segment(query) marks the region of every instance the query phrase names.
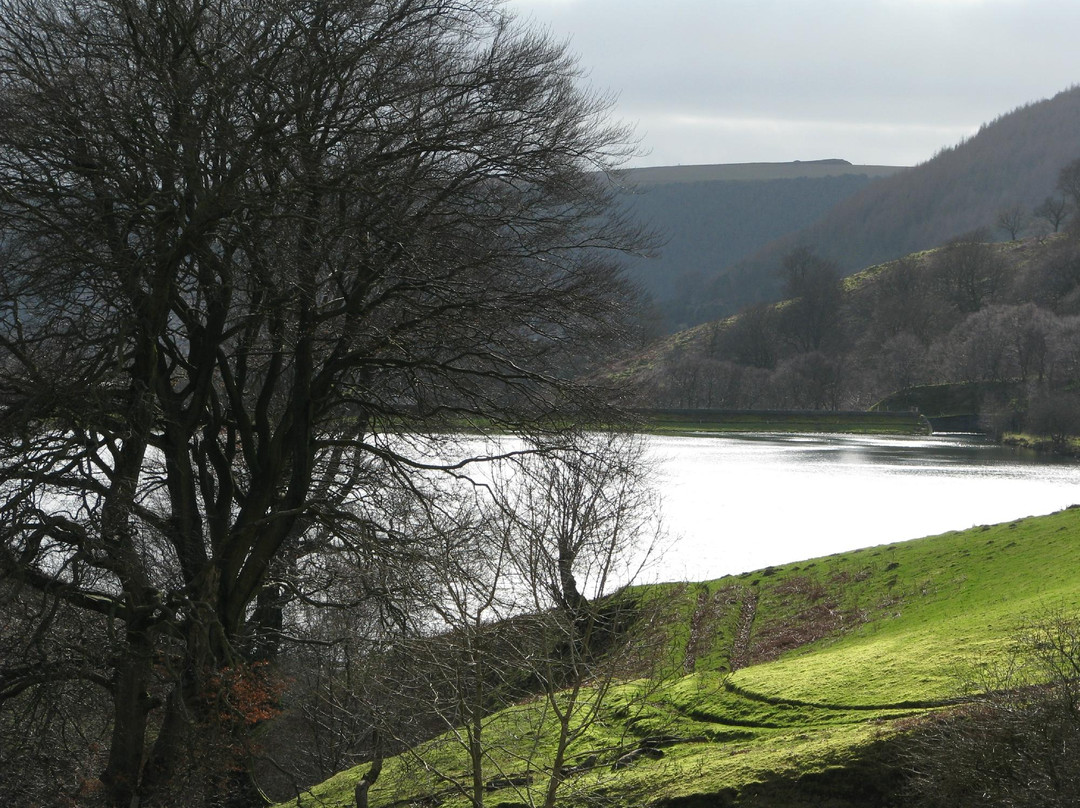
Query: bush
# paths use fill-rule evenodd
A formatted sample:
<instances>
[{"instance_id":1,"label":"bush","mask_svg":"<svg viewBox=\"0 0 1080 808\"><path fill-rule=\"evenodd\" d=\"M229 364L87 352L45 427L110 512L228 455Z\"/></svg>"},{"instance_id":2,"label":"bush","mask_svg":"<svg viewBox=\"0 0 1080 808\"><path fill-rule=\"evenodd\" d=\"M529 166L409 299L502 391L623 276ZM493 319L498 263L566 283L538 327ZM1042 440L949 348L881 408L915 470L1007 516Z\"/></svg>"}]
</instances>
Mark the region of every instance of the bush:
<instances>
[{"instance_id":1,"label":"bush","mask_svg":"<svg viewBox=\"0 0 1080 808\"><path fill-rule=\"evenodd\" d=\"M908 786L912 805L924 808L971 806L990 808L997 806L1074 806L1080 803L1080 759L1075 752L1080 746L1080 615L1054 615L1045 617L1021 631L1005 661L976 667L966 688L972 694L965 705L935 719L914 737L907 754L911 775Z\"/></svg>"}]
</instances>

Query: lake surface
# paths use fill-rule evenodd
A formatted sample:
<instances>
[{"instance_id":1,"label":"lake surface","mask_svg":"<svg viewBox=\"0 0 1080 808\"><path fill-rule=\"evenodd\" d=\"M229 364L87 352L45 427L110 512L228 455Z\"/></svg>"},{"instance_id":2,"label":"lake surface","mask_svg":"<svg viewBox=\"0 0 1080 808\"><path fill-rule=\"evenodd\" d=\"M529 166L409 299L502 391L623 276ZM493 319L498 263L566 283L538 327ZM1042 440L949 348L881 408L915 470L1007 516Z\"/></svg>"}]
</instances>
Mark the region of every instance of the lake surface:
<instances>
[{"instance_id":1,"label":"lake surface","mask_svg":"<svg viewBox=\"0 0 1080 808\"><path fill-rule=\"evenodd\" d=\"M873 437L842 435L755 434L730 436L654 437L650 443L670 537L668 545L643 576L646 580L702 580L849 550L1057 511L1080 501L1080 464L1000 447L973 436Z\"/></svg>"}]
</instances>

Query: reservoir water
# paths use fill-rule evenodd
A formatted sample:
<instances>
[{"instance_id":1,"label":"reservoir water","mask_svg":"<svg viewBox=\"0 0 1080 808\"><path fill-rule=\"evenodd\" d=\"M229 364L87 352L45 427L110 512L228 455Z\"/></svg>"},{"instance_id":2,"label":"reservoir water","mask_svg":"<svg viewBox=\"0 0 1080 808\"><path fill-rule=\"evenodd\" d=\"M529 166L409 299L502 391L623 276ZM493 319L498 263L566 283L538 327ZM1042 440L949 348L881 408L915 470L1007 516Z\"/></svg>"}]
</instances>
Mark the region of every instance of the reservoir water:
<instances>
[{"instance_id":1,"label":"reservoir water","mask_svg":"<svg viewBox=\"0 0 1080 808\"><path fill-rule=\"evenodd\" d=\"M880 437L822 434L759 434L652 438L650 445L670 540L643 576L644 580L702 580L859 548L1057 511L1080 501L1080 464L1001 447L974 436Z\"/></svg>"}]
</instances>

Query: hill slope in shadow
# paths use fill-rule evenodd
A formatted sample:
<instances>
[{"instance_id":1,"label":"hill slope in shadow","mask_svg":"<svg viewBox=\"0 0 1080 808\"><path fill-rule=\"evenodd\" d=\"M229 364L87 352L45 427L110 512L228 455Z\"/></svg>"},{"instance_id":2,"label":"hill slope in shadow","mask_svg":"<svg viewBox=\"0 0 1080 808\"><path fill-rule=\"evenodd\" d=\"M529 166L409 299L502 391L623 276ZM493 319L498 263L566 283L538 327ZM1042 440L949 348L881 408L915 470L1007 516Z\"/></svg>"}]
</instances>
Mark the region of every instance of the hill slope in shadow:
<instances>
[{"instance_id":1,"label":"hill slope in shadow","mask_svg":"<svg viewBox=\"0 0 1080 808\"><path fill-rule=\"evenodd\" d=\"M1060 168L1080 155L1080 85L1048 99L1025 105L983 126L975 136L943 150L927 162L885 178L836 203L820 220L796 232L785 234L730 269L717 272L705 293L715 317L733 312L750 303L777 299L780 285L776 272L783 256L796 246L806 246L836 263L844 273L929 248L981 227L993 231L999 212L1016 204L1029 211L1054 191Z\"/></svg>"},{"instance_id":2,"label":"hill slope in shadow","mask_svg":"<svg viewBox=\"0 0 1080 808\"><path fill-rule=\"evenodd\" d=\"M866 188L875 180L903 170L892 166L854 166L841 159L805 162L675 166L634 169L623 175L635 192L626 199L627 213L656 232L664 244L656 257L627 260L627 274L652 298L663 330L668 333L709 318L711 310L701 308L701 293L722 269L729 268L777 238L811 224L838 203Z\"/></svg>"}]
</instances>

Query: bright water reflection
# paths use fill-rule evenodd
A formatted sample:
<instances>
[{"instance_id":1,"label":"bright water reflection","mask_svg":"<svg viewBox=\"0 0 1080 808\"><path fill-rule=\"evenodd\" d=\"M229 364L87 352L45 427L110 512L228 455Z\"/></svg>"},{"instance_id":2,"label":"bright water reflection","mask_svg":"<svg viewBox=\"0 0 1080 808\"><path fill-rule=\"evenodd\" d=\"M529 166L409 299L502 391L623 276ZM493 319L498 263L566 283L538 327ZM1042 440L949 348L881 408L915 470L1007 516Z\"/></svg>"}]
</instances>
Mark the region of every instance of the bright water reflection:
<instances>
[{"instance_id":1,"label":"bright water reflection","mask_svg":"<svg viewBox=\"0 0 1080 808\"><path fill-rule=\"evenodd\" d=\"M864 547L1051 512L1080 501L1080 464L1054 460L995 446L976 437L947 435L921 438L817 435L759 435L666 437L652 438L651 450L657 461L657 482L663 494L665 520L674 539L647 576L659 580L701 580Z\"/></svg>"}]
</instances>

